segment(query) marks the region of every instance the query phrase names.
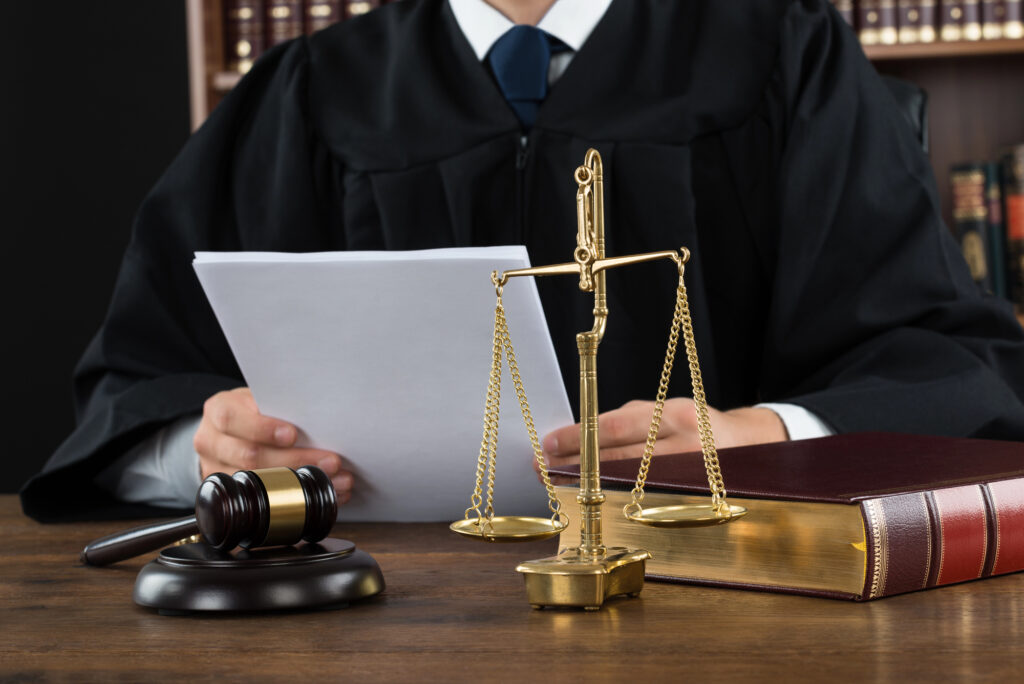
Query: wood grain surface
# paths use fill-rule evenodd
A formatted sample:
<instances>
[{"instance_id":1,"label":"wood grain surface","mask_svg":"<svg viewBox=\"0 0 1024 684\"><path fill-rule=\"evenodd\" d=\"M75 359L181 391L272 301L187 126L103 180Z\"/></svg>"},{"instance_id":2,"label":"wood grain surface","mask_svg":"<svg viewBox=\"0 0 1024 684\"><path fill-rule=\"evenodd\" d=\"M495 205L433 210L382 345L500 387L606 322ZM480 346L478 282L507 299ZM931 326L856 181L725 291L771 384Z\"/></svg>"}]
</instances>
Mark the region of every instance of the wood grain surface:
<instances>
[{"instance_id":1,"label":"wood grain surface","mask_svg":"<svg viewBox=\"0 0 1024 684\"><path fill-rule=\"evenodd\" d=\"M551 554L554 543L484 544L458 538L442 524L364 524L340 526L334 531L377 557L388 584L382 596L339 610L277 614L165 617L134 605L131 593L136 573L154 554L105 568L81 567L77 556L85 542L127 526L115 522L43 526L22 516L15 496L0 496L0 520L6 542L0 550L0 681L152 681L174 680L458 682L463 681L677 681L930 681L1019 681L1024 655L1024 573L863 603L648 582L640 599L612 601L596 614L565 610L531 611L514 566L518 561Z\"/></svg>"}]
</instances>

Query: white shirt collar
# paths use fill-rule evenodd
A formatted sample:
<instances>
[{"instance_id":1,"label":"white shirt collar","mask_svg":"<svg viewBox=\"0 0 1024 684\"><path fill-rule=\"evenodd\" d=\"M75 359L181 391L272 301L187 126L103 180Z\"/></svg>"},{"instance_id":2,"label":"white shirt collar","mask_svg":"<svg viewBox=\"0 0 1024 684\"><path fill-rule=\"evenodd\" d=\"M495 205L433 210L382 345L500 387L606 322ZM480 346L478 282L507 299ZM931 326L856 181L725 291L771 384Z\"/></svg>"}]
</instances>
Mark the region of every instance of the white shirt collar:
<instances>
[{"instance_id":1,"label":"white shirt collar","mask_svg":"<svg viewBox=\"0 0 1024 684\"><path fill-rule=\"evenodd\" d=\"M536 26L557 38L577 52L605 13L612 0L557 0ZM514 26L513 22L483 0L448 0L458 24L478 58L482 61L492 46L506 31Z\"/></svg>"}]
</instances>

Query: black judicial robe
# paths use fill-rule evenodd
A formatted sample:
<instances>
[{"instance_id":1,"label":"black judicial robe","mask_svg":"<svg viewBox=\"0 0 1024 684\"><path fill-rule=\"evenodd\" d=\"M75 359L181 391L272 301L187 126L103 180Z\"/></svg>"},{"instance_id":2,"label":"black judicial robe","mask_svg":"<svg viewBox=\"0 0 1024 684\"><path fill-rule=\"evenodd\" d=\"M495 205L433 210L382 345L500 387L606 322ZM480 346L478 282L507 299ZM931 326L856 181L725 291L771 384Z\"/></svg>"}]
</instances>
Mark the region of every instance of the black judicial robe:
<instances>
[{"instance_id":1,"label":"black judicial robe","mask_svg":"<svg viewBox=\"0 0 1024 684\"><path fill-rule=\"evenodd\" d=\"M930 165L851 32L825 0L615 1L543 104L535 126L525 135L483 65L479 64L444 0L398 3L272 50L262 58L188 143L141 207L107 317L75 373L78 427L21 495L26 512L40 518L98 514L110 502L90 483L92 476L135 443L178 416L198 413L207 396L244 383L190 265L193 250L391 250L525 243L535 264L569 261L575 238L574 170L592 145L603 154L606 172L607 253L616 255L689 246L693 256L687 277L708 398L720 410L770 400L803 405L839 431L876 430L1024 439L1024 336L1007 307L979 293L941 219ZM601 409L654 395L673 307L675 271L669 262L608 272L610 325L599 355ZM569 278L542 278L537 282L571 399L577 394L575 332L592 327L591 302ZM673 379L673 395L690 395L689 378L681 371Z\"/></svg>"}]
</instances>

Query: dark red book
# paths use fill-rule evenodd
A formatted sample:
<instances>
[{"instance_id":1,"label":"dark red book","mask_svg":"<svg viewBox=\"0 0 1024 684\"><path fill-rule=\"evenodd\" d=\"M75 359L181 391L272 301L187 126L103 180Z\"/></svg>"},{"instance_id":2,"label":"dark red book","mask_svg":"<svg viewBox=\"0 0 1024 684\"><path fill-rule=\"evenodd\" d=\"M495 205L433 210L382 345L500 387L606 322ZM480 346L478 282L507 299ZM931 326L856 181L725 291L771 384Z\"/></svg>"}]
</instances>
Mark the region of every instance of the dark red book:
<instances>
[{"instance_id":1,"label":"dark red book","mask_svg":"<svg viewBox=\"0 0 1024 684\"><path fill-rule=\"evenodd\" d=\"M601 482L607 497L603 510L604 545L647 549L654 557L646 562L648 577L682 582L865 600L1024 570L1024 443L878 433L862 433L720 450L719 457L729 504L748 507L747 515L726 524L691 528L655 528L629 521L620 513L635 482L639 460L602 462ZM649 470L644 507L709 502L707 478L700 453L655 457ZM578 546L576 487L559 486L556 491L572 521L560 540L562 546ZM576 469L553 469L555 475L576 476Z\"/></svg>"},{"instance_id":2,"label":"dark red book","mask_svg":"<svg viewBox=\"0 0 1024 684\"><path fill-rule=\"evenodd\" d=\"M316 32L336 23L342 19L342 9L341 11L342 0L308 0L306 10L305 33L310 34Z\"/></svg>"},{"instance_id":3,"label":"dark red book","mask_svg":"<svg viewBox=\"0 0 1024 684\"><path fill-rule=\"evenodd\" d=\"M1024 0L1005 0L1005 19L1003 23L1003 37L1016 39L1024 37Z\"/></svg>"},{"instance_id":4,"label":"dark red book","mask_svg":"<svg viewBox=\"0 0 1024 684\"><path fill-rule=\"evenodd\" d=\"M896 0L860 0L857 4L858 34L862 45L887 44L894 44L898 41L897 18L897 7Z\"/></svg>"},{"instance_id":5,"label":"dark red book","mask_svg":"<svg viewBox=\"0 0 1024 684\"><path fill-rule=\"evenodd\" d=\"M897 21L899 42L903 44L916 43L928 43L935 42L936 38L935 21L936 0L899 0L897 7L898 13Z\"/></svg>"},{"instance_id":6,"label":"dark red book","mask_svg":"<svg viewBox=\"0 0 1024 684\"><path fill-rule=\"evenodd\" d=\"M303 0L266 0L266 13L267 41L268 47L272 47L297 37L303 34Z\"/></svg>"},{"instance_id":7,"label":"dark red book","mask_svg":"<svg viewBox=\"0 0 1024 684\"><path fill-rule=\"evenodd\" d=\"M988 40L1003 38L1003 26L1006 19L1006 0L981 0L982 38Z\"/></svg>"},{"instance_id":8,"label":"dark red book","mask_svg":"<svg viewBox=\"0 0 1024 684\"><path fill-rule=\"evenodd\" d=\"M981 0L963 0L963 32L962 39L971 41L980 40L983 34L982 23L982 15Z\"/></svg>"},{"instance_id":9,"label":"dark red book","mask_svg":"<svg viewBox=\"0 0 1024 684\"><path fill-rule=\"evenodd\" d=\"M965 0L941 0L941 7L939 23L941 40L946 41L958 41L963 39L964 35L963 29L964 23L964 4Z\"/></svg>"},{"instance_id":10,"label":"dark red book","mask_svg":"<svg viewBox=\"0 0 1024 684\"><path fill-rule=\"evenodd\" d=\"M366 13L378 7L382 4L381 0L344 0L344 18L347 19Z\"/></svg>"},{"instance_id":11,"label":"dark red book","mask_svg":"<svg viewBox=\"0 0 1024 684\"><path fill-rule=\"evenodd\" d=\"M225 5L225 45L227 70L242 73L247 72L257 58L261 55L265 47L264 0L226 0Z\"/></svg>"}]
</instances>

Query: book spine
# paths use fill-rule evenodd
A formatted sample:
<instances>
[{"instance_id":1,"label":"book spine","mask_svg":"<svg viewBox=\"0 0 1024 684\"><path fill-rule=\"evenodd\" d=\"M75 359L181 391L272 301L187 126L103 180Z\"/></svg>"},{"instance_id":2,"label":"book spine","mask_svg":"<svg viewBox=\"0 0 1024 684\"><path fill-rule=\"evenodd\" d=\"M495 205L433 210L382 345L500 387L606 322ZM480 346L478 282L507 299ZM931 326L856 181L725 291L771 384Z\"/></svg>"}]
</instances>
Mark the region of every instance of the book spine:
<instances>
[{"instance_id":1,"label":"book spine","mask_svg":"<svg viewBox=\"0 0 1024 684\"><path fill-rule=\"evenodd\" d=\"M941 40L946 41L960 41L963 37L964 0L941 0L941 7L939 24L941 28L939 32Z\"/></svg>"},{"instance_id":2,"label":"book spine","mask_svg":"<svg viewBox=\"0 0 1024 684\"><path fill-rule=\"evenodd\" d=\"M854 0L832 0L832 3L836 8L838 12L850 27L854 26Z\"/></svg>"},{"instance_id":3,"label":"book spine","mask_svg":"<svg viewBox=\"0 0 1024 684\"><path fill-rule=\"evenodd\" d=\"M951 181L953 200L953 230L969 268L972 277L979 286L988 291L992 291L992 276L988 261L989 247L988 242L988 201L986 197L986 176L984 164L965 164L954 166L951 170Z\"/></svg>"},{"instance_id":4,"label":"book spine","mask_svg":"<svg viewBox=\"0 0 1024 684\"><path fill-rule=\"evenodd\" d=\"M982 32L982 38L988 40L1003 38L1003 27L1005 20L1006 11L1005 0L982 0L981 10Z\"/></svg>"},{"instance_id":5,"label":"book spine","mask_svg":"<svg viewBox=\"0 0 1024 684\"><path fill-rule=\"evenodd\" d=\"M1005 155L1002 161L1002 171L1004 211L1003 216L1005 227L1007 245L1008 279L1008 296L1017 305L1018 311L1024 311L1024 145L1015 148Z\"/></svg>"},{"instance_id":6,"label":"book spine","mask_svg":"<svg viewBox=\"0 0 1024 684\"><path fill-rule=\"evenodd\" d=\"M863 598L870 599L1024 570L1024 478L979 485L973 485L873 499L861 502L868 539L868 563Z\"/></svg>"},{"instance_id":7,"label":"book spine","mask_svg":"<svg viewBox=\"0 0 1024 684\"><path fill-rule=\"evenodd\" d=\"M262 0L229 0L225 4L225 31L226 65L228 70L244 73L250 69L253 63L264 52L264 5Z\"/></svg>"},{"instance_id":8,"label":"book spine","mask_svg":"<svg viewBox=\"0 0 1024 684\"><path fill-rule=\"evenodd\" d=\"M920 38L920 42L927 43L933 43L938 39L937 27L937 0L921 0L919 9L920 17L920 26L919 30Z\"/></svg>"},{"instance_id":9,"label":"book spine","mask_svg":"<svg viewBox=\"0 0 1024 684\"><path fill-rule=\"evenodd\" d=\"M303 23L302 0L266 0L266 9L267 43L271 48L303 34Z\"/></svg>"},{"instance_id":10,"label":"book spine","mask_svg":"<svg viewBox=\"0 0 1024 684\"><path fill-rule=\"evenodd\" d=\"M1017 39L1024 37L1024 0L1005 0L1005 19L1003 23L1003 37Z\"/></svg>"},{"instance_id":11,"label":"book spine","mask_svg":"<svg viewBox=\"0 0 1024 684\"><path fill-rule=\"evenodd\" d=\"M310 34L323 29L340 21L342 17L341 6L341 0L309 0L306 13L305 33Z\"/></svg>"},{"instance_id":12,"label":"book spine","mask_svg":"<svg viewBox=\"0 0 1024 684\"><path fill-rule=\"evenodd\" d=\"M981 9L980 0L963 0L963 29L962 39L972 41L980 40L983 34L982 29Z\"/></svg>"},{"instance_id":13,"label":"book spine","mask_svg":"<svg viewBox=\"0 0 1024 684\"><path fill-rule=\"evenodd\" d=\"M347 19L364 14L378 7L382 4L380 0L345 0L344 5L344 18Z\"/></svg>"},{"instance_id":14,"label":"book spine","mask_svg":"<svg viewBox=\"0 0 1024 684\"><path fill-rule=\"evenodd\" d=\"M993 294L1003 298L1008 298L1007 285L1006 260L1006 235L1000 178L999 165L995 163L986 163L985 168L985 195L987 202L987 216L989 256L988 262L992 274Z\"/></svg>"},{"instance_id":15,"label":"book spine","mask_svg":"<svg viewBox=\"0 0 1024 684\"><path fill-rule=\"evenodd\" d=\"M921 4L920 0L899 0L898 5L898 39L901 44L909 44L921 42L921 24L922 20L921 11Z\"/></svg>"}]
</instances>

